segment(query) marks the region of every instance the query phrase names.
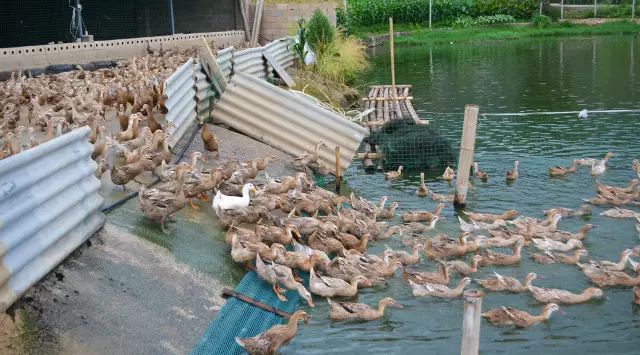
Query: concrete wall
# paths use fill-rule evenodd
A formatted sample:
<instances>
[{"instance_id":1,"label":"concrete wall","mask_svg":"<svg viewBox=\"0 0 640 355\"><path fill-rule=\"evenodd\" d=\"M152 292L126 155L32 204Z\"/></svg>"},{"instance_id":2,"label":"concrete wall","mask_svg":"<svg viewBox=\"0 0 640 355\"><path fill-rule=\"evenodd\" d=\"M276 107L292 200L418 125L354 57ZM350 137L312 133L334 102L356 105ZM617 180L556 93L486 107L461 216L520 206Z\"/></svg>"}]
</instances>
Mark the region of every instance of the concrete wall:
<instances>
[{"instance_id":1,"label":"concrete wall","mask_svg":"<svg viewBox=\"0 0 640 355\"><path fill-rule=\"evenodd\" d=\"M294 35L298 28L297 21L302 18L310 19L316 9L320 9L329 19L330 23L334 26L336 25L336 13L335 8L343 6L338 2L326 1L324 2L292 3L276 4L265 4L260 31L260 42L262 43L284 37ZM250 27L253 23L253 19L255 12L255 4L250 5L249 22Z\"/></svg>"}]
</instances>

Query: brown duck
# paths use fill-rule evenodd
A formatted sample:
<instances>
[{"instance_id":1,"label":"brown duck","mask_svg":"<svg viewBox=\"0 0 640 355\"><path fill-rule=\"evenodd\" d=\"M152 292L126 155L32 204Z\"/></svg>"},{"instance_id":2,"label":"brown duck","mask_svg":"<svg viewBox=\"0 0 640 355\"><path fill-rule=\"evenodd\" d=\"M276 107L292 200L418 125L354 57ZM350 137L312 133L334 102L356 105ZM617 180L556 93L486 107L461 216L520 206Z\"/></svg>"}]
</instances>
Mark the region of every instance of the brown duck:
<instances>
[{"instance_id":1,"label":"brown duck","mask_svg":"<svg viewBox=\"0 0 640 355\"><path fill-rule=\"evenodd\" d=\"M521 311L511 307L504 306L490 310L481 314L485 319L493 325L514 326L520 328L526 328L547 320L554 311L561 311L560 307L555 303L551 303L546 305L540 315L534 316L524 311Z\"/></svg>"},{"instance_id":2,"label":"brown duck","mask_svg":"<svg viewBox=\"0 0 640 355\"><path fill-rule=\"evenodd\" d=\"M243 338L243 339L236 337L235 340L238 344L244 348L246 352L252 355L267 355L276 354L279 348L288 343L297 333L298 322L303 321L307 324L309 317L307 313L301 310L298 310L291 315L286 325L276 325L262 333L250 338Z\"/></svg>"}]
</instances>

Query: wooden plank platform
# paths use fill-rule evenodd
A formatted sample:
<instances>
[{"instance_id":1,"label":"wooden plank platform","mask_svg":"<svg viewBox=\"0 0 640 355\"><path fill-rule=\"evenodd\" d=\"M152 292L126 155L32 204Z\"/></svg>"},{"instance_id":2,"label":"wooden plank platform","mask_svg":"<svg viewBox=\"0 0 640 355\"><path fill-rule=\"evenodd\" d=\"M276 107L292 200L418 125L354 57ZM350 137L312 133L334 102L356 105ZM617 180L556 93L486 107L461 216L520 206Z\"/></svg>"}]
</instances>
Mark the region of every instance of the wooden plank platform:
<instances>
[{"instance_id":1,"label":"wooden plank platform","mask_svg":"<svg viewBox=\"0 0 640 355\"><path fill-rule=\"evenodd\" d=\"M367 98L363 98L365 109L374 109L362 122L363 126L368 127L375 130L379 126L392 120L411 119L418 124L422 124L412 104L413 97L410 93L411 89L411 85L396 85L395 96L391 85L371 85Z\"/></svg>"}]
</instances>

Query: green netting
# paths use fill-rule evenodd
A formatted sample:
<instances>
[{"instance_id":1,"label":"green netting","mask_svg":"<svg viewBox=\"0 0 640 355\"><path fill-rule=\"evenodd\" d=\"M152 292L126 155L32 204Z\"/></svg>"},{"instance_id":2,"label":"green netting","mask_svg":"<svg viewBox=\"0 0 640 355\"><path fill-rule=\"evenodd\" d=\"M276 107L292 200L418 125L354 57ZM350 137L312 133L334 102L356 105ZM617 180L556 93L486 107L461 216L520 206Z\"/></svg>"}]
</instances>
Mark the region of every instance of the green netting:
<instances>
[{"instance_id":1,"label":"green netting","mask_svg":"<svg viewBox=\"0 0 640 355\"><path fill-rule=\"evenodd\" d=\"M213 354L241 354L245 352L235 341L235 337L245 338L256 335L268 329L274 325L284 323L284 318L248 304L234 298L230 298L221 309L190 353L194 355ZM306 302L294 291L287 291L285 295L289 302L281 302L272 291L271 286L260 279L256 273L252 271L247 273L235 289L237 292L286 312L291 313L301 307L306 306ZM308 275L300 275L308 286Z\"/></svg>"}]
</instances>

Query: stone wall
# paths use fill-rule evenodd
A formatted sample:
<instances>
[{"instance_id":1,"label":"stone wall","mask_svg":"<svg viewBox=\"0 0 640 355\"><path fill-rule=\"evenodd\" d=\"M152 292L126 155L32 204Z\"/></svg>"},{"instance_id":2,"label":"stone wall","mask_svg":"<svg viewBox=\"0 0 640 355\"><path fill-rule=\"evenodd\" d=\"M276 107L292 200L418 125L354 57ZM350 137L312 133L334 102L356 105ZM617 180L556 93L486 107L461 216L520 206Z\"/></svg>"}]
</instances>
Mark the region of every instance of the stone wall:
<instances>
[{"instance_id":1,"label":"stone wall","mask_svg":"<svg viewBox=\"0 0 640 355\"><path fill-rule=\"evenodd\" d=\"M301 18L310 19L313 13L316 9L320 9L329 19L330 23L334 26L336 25L336 8L341 6L339 2L324 1L326 2L293 3L275 4L265 4L260 31L260 42L265 43L269 41L288 36L294 35L298 28L297 21ZM255 13L255 4L250 5L249 26L253 25L253 17Z\"/></svg>"}]
</instances>

